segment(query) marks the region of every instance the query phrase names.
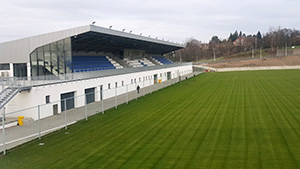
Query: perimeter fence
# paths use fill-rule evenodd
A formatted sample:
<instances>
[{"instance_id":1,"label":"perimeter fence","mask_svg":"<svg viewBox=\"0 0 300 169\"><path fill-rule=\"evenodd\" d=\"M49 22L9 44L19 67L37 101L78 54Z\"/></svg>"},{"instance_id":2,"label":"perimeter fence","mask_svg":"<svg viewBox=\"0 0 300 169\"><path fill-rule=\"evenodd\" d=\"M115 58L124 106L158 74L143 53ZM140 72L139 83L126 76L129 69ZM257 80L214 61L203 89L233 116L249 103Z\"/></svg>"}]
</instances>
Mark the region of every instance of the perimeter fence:
<instances>
[{"instance_id":1,"label":"perimeter fence","mask_svg":"<svg viewBox=\"0 0 300 169\"><path fill-rule=\"evenodd\" d=\"M217 57L215 61L213 58L209 59L203 59L197 62L196 62L192 64L198 65L208 63L212 64L213 63L218 63L235 62L251 60L255 60L259 59L263 60L264 59L279 58L289 56L299 56L300 54L300 50L299 48L295 49L291 48L286 48L288 49L268 49L258 50L260 49L245 52L230 56L225 57L221 56L222 57Z\"/></svg>"},{"instance_id":2,"label":"perimeter fence","mask_svg":"<svg viewBox=\"0 0 300 169\"><path fill-rule=\"evenodd\" d=\"M79 96L72 96L58 101L50 102L46 104L40 105L17 111L4 113L2 115L2 125L1 127L2 133L0 137L0 151L5 155L7 150L32 140L37 139L41 139L42 136L52 132L63 128L67 130L69 125L71 125L81 120L87 120L91 116L100 113L104 114L106 110L113 108L117 109L120 104L127 104L131 101L147 95L191 77L192 77L202 72L195 72L187 75L181 76L171 79L166 80L162 82L158 81L156 82L152 79L137 82L132 84L128 84L104 90L96 91L91 91ZM21 116L24 117L23 121L24 125L18 125L16 119Z\"/></svg>"}]
</instances>

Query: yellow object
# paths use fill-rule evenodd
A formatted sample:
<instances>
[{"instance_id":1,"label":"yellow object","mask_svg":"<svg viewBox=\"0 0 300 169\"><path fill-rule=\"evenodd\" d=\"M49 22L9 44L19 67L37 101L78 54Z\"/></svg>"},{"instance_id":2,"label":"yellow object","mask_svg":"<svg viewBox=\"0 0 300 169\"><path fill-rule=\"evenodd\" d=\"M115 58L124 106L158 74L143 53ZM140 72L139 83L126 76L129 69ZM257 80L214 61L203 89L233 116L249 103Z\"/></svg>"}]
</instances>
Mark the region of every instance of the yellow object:
<instances>
[{"instance_id":1,"label":"yellow object","mask_svg":"<svg viewBox=\"0 0 300 169\"><path fill-rule=\"evenodd\" d=\"M161 83L161 79L159 79L159 83Z\"/></svg>"},{"instance_id":2,"label":"yellow object","mask_svg":"<svg viewBox=\"0 0 300 169\"><path fill-rule=\"evenodd\" d=\"M18 116L18 123L19 125L23 125L25 123L23 122L24 116Z\"/></svg>"}]
</instances>

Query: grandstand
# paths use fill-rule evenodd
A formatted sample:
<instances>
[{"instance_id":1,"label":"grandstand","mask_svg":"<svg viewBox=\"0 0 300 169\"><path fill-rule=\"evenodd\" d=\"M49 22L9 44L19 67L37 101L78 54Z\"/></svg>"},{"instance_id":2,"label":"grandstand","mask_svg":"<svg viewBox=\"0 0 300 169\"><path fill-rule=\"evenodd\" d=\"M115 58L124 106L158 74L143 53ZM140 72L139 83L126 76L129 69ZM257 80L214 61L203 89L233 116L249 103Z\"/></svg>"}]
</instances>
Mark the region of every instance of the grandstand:
<instances>
[{"instance_id":1,"label":"grandstand","mask_svg":"<svg viewBox=\"0 0 300 169\"><path fill-rule=\"evenodd\" d=\"M2 76L17 77L31 77L53 75L58 75L76 72L97 71L102 70L143 67L159 65L171 64L174 63L162 56L184 47L178 44L151 38L99 27L90 25L57 32L26 38L9 42L0 43L1 66L5 69L1 70Z\"/></svg>"},{"instance_id":2,"label":"grandstand","mask_svg":"<svg viewBox=\"0 0 300 169\"><path fill-rule=\"evenodd\" d=\"M122 96L127 93L135 91L138 85L142 90L151 86L184 76L192 73L192 63L174 63L165 58L184 46L180 44L170 42L116 30L109 29L92 25L88 25L69 29L7 42L0 43L0 67L1 81L0 104L1 118L4 114L10 121L16 121L18 116L24 116L29 121L33 121L51 116L60 114L65 111L70 109L82 107L89 103L98 102L109 99L113 97ZM48 108L43 108L40 115L37 110L39 105L43 105ZM75 98L83 95L87 95L85 99L81 100ZM35 106L35 110L27 110ZM5 126L8 121L6 119Z\"/></svg>"}]
</instances>

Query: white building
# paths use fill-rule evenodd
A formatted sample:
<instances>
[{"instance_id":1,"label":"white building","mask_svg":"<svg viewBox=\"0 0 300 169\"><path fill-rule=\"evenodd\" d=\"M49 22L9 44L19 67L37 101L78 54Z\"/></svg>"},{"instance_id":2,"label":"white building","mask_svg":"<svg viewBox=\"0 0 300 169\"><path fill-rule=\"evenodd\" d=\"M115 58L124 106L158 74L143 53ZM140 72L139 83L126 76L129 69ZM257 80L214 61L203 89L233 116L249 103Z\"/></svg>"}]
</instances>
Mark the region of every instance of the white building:
<instances>
[{"instance_id":1,"label":"white building","mask_svg":"<svg viewBox=\"0 0 300 169\"><path fill-rule=\"evenodd\" d=\"M87 102L93 102L119 95L135 90L137 85L142 88L187 74L192 73L192 63L174 63L161 56L182 48L185 46L178 44L133 34L115 30L98 27L93 25L89 25L71 29L50 33L8 42L0 43L0 72L2 77L1 81L0 106L0 110L6 109L6 113L21 110L39 105L43 105L50 102L68 99L65 106L60 102L53 104L43 111L44 112L41 118L49 116L71 108L80 107L85 105L85 101L73 99L79 96L89 93L96 93L93 95L86 97ZM26 115L37 120L37 113L33 112ZM19 115L18 113L13 116Z\"/></svg>"}]
</instances>

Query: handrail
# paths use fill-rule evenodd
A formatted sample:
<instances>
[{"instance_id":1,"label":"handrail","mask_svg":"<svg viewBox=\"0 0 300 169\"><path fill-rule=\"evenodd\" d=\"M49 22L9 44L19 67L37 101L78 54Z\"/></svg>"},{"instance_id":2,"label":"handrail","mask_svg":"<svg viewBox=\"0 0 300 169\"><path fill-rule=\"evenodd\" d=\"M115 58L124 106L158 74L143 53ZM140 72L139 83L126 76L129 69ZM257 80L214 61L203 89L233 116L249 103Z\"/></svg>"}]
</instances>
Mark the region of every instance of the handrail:
<instances>
[{"instance_id":1,"label":"handrail","mask_svg":"<svg viewBox=\"0 0 300 169\"><path fill-rule=\"evenodd\" d=\"M5 90L13 86L14 83L17 82L18 78L12 78L15 80L11 81L13 82L9 84L6 88L2 89L1 93L0 91L0 97L4 91L7 91Z\"/></svg>"},{"instance_id":2,"label":"handrail","mask_svg":"<svg viewBox=\"0 0 300 169\"><path fill-rule=\"evenodd\" d=\"M11 82L13 83L11 83L5 88L0 92L0 95L1 99L7 95L8 89L15 87L14 86L14 82L15 84L18 80L18 78L12 78L15 79ZM4 102L0 102L0 111L5 105L5 100L2 101Z\"/></svg>"},{"instance_id":3,"label":"handrail","mask_svg":"<svg viewBox=\"0 0 300 169\"><path fill-rule=\"evenodd\" d=\"M63 83L65 82L82 80L87 79L104 77L109 76L116 76L128 73L134 73L143 71L147 71L160 69L169 68L180 66L193 65L191 64L193 63L190 62L186 63L177 63L165 65L160 65L144 67L131 68L115 69L110 69L97 71L77 72L65 74L52 75L42 76L25 77L23 78L21 77L16 80L18 81L20 86L25 87L41 86L51 84ZM10 79L9 77L8 80Z\"/></svg>"}]
</instances>

